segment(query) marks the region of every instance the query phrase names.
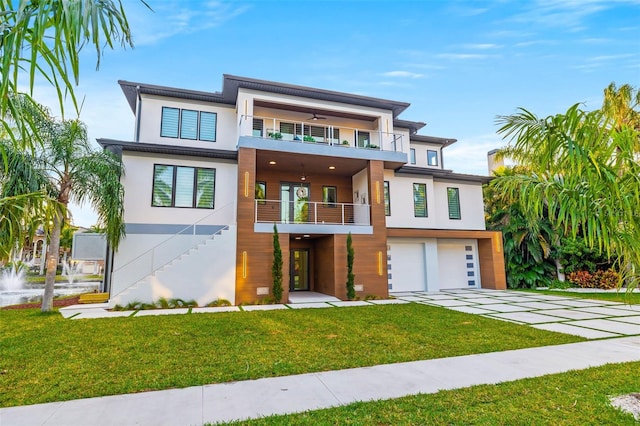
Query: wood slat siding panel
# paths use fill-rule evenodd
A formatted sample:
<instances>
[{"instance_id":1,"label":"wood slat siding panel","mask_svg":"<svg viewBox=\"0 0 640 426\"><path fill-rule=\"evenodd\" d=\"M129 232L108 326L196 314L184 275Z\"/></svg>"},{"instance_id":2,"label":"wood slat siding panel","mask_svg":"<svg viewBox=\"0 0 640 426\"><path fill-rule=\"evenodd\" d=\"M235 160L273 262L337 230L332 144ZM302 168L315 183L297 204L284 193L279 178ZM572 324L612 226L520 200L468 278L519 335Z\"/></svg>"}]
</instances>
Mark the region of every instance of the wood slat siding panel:
<instances>
[{"instance_id":1,"label":"wood slat siding panel","mask_svg":"<svg viewBox=\"0 0 640 426\"><path fill-rule=\"evenodd\" d=\"M364 292L357 292L358 296L363 297L367 295L372 295L388 298L387 257L386 222L384 208L383 186L384 176L384 167L382 161L370 161L368 167L368 190L371 206L371 224L373 228L373 235L352 235L355 257L354 264L355 284L364 284ZM338 243L338 236L336 236L337 252L337 259L344 258L344 265L341 269L336 260L336 282L337 289L346 299L346 236L340 239L342 243ZM382 276L378 272L378 252L382 257ZM376 180L380 193L380 198L376 194ZM344 274L339 274L340 269L344 270Z\"/></svg>"},{"instance_id":2,"label":"wood slat siding panel","mask_svg":"<svg viewBox=\"0 0 640 426\"><path fill-rule=\"evenodd\" d=\"M238 198L237 219L238 225L236 277L236 304L247 303L252 303L266 296L257 296L257 287L269 287L271 296L272 282L271 268L273 261L273 234L267 233L254 233L254 207L256 156L256 149L240 148L238 152ZM289 264L288 254L289 250L289 234L280 234L280 243L283 254L283 301L288 302ZM243 278L243 251L247 251L247 277ZM249 172L248 185L248 196L245 197L245 172Z\"/></svg>"},{"instance_id":3,"label":"wood slat siding panel","mask_svg":"<svg viewBox=\"0 0 640 426\"><path fill-rule=\"evenodd\" d=\"M334 235L318 238L314 240L315 244L315 252L314 250L315 264L314 272L315 278L315 284L314 291L335 296L336 292L336 270L335 259L336 257ZM345 278L346 276L346 263L345 265Z\"/></svg>"},{"instance_id":4,"label":"wood slat siding panel","mask_svg":"<svg viewBox=\"0 0 640 426\"><path fill-rule=\"evenodd\" d=\"M480 267L481 283L483 288L494 289L506 289L506 277L503 252L503 247L502 234L497 231L475 230L450 230L428 229L400 228L387 228L387 237L412 238L433 238L466 239L476 239L478 242L478 256Z\"/></svg>"}]
</instances>

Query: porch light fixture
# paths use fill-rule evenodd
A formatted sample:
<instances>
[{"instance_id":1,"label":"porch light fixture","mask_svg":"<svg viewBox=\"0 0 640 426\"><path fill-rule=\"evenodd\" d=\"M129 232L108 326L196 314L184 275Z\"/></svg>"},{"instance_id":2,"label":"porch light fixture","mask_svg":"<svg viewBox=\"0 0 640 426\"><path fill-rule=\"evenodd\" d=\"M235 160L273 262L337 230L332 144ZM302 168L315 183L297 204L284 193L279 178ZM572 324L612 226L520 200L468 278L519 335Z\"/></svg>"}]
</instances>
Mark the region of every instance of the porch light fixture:
<instances>
[{"instance_id":1,"label":"porch light fixture","mask_svg":"<svg viewBox=\"0 0 640 426\"><path fill-rule=\"evenodd\" d=\"M304 166L305 165L301 164L302 172L300 179L302 181L306 181L308 176L305 174L304 170Z\"/></svg>"},{"instance_id":2,"label":"porch light fixture","mask_svg":"<svg viewBox=\"0 0 640 426\"><path fill-rule=\"evenodd\" d=\"M277 164L276 161L272 160L270 161L269 162L270 165L275 165Z\"/></svg>"},{"instance_id":3,"label":"porch light fixture","mask_svg":"<svg viewBox=\"0 0 640 426\"><path fill-rule=\"evenodd\" d=\"M337 168L334 166L329 166L329 168L328 166L329 170L334 170Z\"/></svg>"}]
</instances>

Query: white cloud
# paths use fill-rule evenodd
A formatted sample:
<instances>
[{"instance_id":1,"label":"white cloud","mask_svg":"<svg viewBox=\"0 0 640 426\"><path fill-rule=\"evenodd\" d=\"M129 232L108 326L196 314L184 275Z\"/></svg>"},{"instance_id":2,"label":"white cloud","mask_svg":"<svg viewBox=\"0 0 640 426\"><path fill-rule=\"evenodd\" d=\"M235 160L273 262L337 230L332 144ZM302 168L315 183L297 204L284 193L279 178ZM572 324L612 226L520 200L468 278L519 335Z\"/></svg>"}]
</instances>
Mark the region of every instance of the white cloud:
<instances>
[{"instance_id":1,"label":"white cloud","mask_svg":"<svg viewBox=\"0 0 640 426\"><path fill-rule=\"evenodd\" d=\"M490 43L477 43L475 44L466 44L461 47L463 47L468 49L477 50L485 50L498 49L504 47L501 45Z\"/></svg>"},{"instance_id":2,"label":"white cloud","mask_svg":"<svg viewBox=\"0 0 640 426\"><path fill-rule=\"evenodd\" d=\"M423 74L415 73L407 71L391 71L380 74L383 76L388 77L410 78L412 79L421 78L424 76Z\"/></svg>"},{"instance_id":3,"label":"white cloud","mask_svg":"<svg viewBox=\"0 0 640 426\"><path fill-rule=\"evenodd\" d=\"M186 2L177 0L164 0L166 1L150 3L153 13L139 2L127 2L125 9L133 32L134 44L139 45L146 45L155 44L164 39L183 34L190 34L211 28L219 26L247 11L249 6L231 2L211 1L199 3Z\"/></svg>"},{"instance_id":4,"label":"white cloud","mask_svg":"<svg viewBox=\"0 0 640 426\"><path fill-rule=\"evenodd\" d=\"M454 144L446 148L444 154L445 168L454 170L454 172L481 175L488 175L487 153L493 149L500 148L506 145L504 141L496 134L486 134L484 135L474 136L460 139Z\"/></svg>"},{"instance_id":5,"label":"white cloud","mask_svg":"<svg viewBox=\"0 0 640 426\"><path fill-rule=\"evenodd\" d=\"M480 59L487 59L493 55L481 54L459 53L444 53L436 55L438 58L456 60Z\"/></svg>"}]
</instances>

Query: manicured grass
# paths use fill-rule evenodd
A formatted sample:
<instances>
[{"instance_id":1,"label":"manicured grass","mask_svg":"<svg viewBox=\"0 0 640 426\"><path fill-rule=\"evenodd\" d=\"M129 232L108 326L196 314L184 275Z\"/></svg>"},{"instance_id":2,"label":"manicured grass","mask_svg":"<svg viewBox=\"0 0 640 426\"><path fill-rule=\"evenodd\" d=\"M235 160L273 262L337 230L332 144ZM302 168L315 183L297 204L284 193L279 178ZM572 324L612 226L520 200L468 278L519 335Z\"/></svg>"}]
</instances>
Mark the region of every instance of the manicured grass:
<instances>
[{"instance_id":1,"label":"manicured grass","mask_svg":"<svg viewBox=\"0 0 640 426\"><path fill-rule=\"evenodd\" d=\"M43 315L36 310L0 311L0 406L10 406L205 384L348 368L574 342L584 339L425 305L408 304L362 307L158 316L154 317L65 320L58 314Z\"/></svg>"},{"instance_id":2,"label":"manicured grass","mask_svg":"<svg viewBox=\"0 0 640 426\"><path fill-rule=\"evenodd\" d=\"M251 425L475 425L637 425L631 414L626 414L609 405L609 396L617 396L640 391L640 382L637 375L640 362L634 363L614 364L590 369L515 381L496 385L485 385L449 391L442 391L436 394L413 396L390 400L365 403L356 403L341 407L285 416L274 416L258 420L233 423Z\"/></svg>"},{"instance_id":3,"label":"manicured grass","mask_svg":"<svg viewBox=\"0 0 640 426\"><path fill-rule=\"evenodd\" d=\"M571 297L600 300L611 301L629 304L640 304L640 293L635 292L633 293L626 293L623 289L619 292L603 293L589 293L546 290L521 290L523 291L541 294L546 294L567 297Z\"/></svg>"}]
</instances>

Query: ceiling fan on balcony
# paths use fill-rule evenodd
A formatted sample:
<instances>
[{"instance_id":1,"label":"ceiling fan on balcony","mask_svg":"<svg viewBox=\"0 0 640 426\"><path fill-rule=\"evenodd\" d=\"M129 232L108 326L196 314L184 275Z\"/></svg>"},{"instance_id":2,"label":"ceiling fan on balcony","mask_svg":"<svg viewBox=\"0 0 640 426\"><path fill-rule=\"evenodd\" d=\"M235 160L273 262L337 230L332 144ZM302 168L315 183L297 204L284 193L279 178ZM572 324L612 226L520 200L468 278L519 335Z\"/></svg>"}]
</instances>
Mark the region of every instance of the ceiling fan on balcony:
<instances>
[{"instance_id":1,"label":"ceiling fan on balcony","mask_svg":"<svg viewBox=\"0 0 640 426\"><path fill-rule=\"evenodd\" d=\"M313 113L312 117L310 117L306 120L312 120L314 121L327 119L325 118L327 117L319 116L315 113Z\"/></svg>"}]
</instances>

